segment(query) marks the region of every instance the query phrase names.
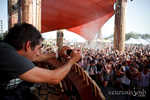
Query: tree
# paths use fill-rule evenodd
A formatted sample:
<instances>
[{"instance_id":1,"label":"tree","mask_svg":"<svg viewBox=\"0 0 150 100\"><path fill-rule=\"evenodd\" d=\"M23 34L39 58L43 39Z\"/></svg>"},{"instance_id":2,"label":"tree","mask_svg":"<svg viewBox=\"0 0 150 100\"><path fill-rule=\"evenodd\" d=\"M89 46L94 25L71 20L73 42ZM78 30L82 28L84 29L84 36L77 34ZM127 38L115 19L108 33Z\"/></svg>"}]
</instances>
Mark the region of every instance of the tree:
<instances>
[{"instance_id":1,"label":"tree","mask_svg":"<svg viewBox=\"0 0 150 100\"><path fill-rule=\"evenodd\" d=\"M124 40L127 40L131 38L138 39L139 37L138 33L134 32L131 32L126 34L126 39Z\"/></svg>"},{"instance_id":2,"label":"tree","mask_svg":"<svg viewBox=\"0 0 150 100\"><path fill-rule=\"evenodd\" d=\"M5 32L0 34L0 40L3 40L8 33L7 31Z\"/></svg>"},{"instance_id":3,"label":"tree","mask_svg":"<svg viewBox=\"0 0 150 100\"><path fill-rule=\"evenodd\" d=\"M130 33L126 33L125 38L126 36L125 40L127 40L131 38L138 39L139 38L146 39L150 39L150 34L146 33L147 34L140 34L136 32L128 32ZM113 35L109 35L111 36L105 38L106 40L110 38L113 38Z\"/></svg>"}]
</instances>

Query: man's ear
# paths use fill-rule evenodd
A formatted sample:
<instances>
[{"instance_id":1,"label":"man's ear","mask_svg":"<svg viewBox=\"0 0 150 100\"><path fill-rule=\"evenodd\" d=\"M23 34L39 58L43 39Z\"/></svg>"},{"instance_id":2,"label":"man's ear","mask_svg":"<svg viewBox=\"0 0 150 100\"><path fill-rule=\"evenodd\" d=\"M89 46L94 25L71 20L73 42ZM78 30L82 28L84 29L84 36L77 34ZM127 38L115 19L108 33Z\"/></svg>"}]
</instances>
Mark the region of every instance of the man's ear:
<instances>
[{"instance_id":1,"label":"man's ear","mask_svg":"<svg viewBox=\"0 0 150 100\"><path fill-rule=\"evenodd\" d=\"M27 41L25 45L25 51L27 51L31 49L30 45L30 41Z\"/></svg>"}]
</instances>

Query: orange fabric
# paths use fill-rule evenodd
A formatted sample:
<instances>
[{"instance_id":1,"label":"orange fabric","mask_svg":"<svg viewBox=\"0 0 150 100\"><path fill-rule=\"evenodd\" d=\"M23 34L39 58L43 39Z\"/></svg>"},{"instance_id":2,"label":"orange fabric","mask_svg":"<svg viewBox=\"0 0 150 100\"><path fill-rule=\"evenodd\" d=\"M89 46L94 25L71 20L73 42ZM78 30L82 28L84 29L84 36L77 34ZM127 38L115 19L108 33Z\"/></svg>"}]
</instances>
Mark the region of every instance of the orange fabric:
<instances>
[{"instance_id":1,"label":"orange fabric","mask_svg":"<svg viewBox=\"0 0 150 100\"><path fill-rule=\"evenodd\" d=\"M42 10L42 27L41 31L44 32L61 29L67 29L76 33L80 35L86 39L89 40L93 39L95 36L95 35L110 17L114 14L113 5L115 1L116 0L42 0L42 6L41 4Z\"/></svg>"}]
</instances>

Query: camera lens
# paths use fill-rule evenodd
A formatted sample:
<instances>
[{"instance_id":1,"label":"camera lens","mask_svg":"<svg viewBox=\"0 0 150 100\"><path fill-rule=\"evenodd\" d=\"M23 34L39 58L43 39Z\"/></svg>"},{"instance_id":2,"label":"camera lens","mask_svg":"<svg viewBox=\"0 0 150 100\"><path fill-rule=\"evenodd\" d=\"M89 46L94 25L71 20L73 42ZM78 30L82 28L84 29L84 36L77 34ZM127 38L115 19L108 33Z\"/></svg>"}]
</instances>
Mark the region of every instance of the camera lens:
<instances>
[{"instance_id":1,"label":"camera lens","mask_svg":"<svg viewBox=\"0 0 150 100\"><path fill-rule=\"evenodd\" d=\"M66 52L67 55L70 56L72 52L71 48L70 50L69 48Z\"/></svg>"}]
</instances>

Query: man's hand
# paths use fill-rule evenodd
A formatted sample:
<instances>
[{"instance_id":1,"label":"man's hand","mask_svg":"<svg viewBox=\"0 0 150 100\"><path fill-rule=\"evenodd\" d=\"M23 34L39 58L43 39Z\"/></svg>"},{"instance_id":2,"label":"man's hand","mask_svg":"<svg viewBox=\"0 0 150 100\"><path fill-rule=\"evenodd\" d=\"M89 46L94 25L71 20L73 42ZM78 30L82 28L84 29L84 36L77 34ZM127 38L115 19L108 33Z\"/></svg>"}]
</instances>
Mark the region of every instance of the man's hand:
<instances>
[{"instance_id":1,"label":"man's hand","mask_svg":"<svg viewBox=\"0 0 150 100\"><path fill-rule=\"evenodd\" d=\"M72 63L74 63L80 60L81 58L81 51L78 49L73 49L71 55L70 54L71 58L70 60L74 62Z\"/></svg>"}]
</instances>

